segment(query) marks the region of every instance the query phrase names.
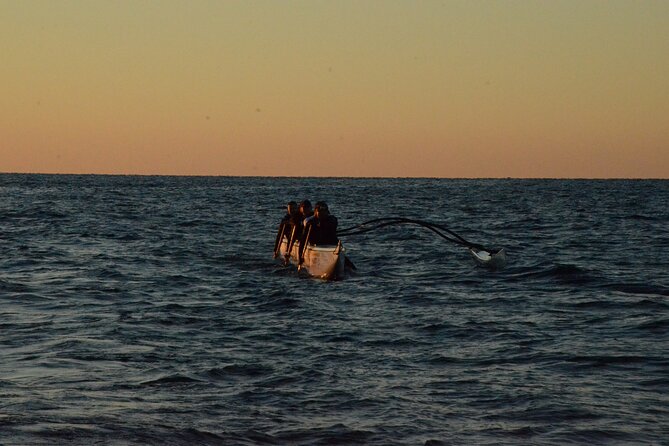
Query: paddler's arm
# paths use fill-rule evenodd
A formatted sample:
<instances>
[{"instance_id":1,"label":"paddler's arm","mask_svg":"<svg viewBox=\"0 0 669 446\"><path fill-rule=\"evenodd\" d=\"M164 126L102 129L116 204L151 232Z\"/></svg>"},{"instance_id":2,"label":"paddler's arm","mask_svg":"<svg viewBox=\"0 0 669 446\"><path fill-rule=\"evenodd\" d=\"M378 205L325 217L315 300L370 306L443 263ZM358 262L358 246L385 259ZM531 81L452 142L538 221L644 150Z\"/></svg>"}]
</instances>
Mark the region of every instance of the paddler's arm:
<instances>
[{"instance_id":1,"label":"paddler's arm","mask_svg":"<svg viewBox=\"0 0 669 446\"><path fill-rule=\"evenodd\" d=\"M304 253L306 246L309 241L309 237L311 232L312 225L310 221L307 226L300 241L299 250L299 257L298 264L301 265L304 261Z\"/></svg>"},{"instance_id":2,"label":"paddler's arm","mask_svg":"<svg viewBox=\"0 0 669 446\"><path fill-rule=\"evenodd\" d=\"M287 264L292 252L293 247L295 243L296 237L297 225L295 224L292 229L287 246L287 250L285 254L285 260Z\"/></svg>"},{"instance_id":3,"label":"paddler's arm","mask_svg":"<svg viewBox=\"0 0 669 446\"><path fill-rule=\"evenodd\" d=\"M273 257L275 258L278 257L279 249L284 233L285 227L285 223L286 222L282 221L279 227L279 229L276 238L274 248L274 253Z\"/></svg>"}]
</instances>

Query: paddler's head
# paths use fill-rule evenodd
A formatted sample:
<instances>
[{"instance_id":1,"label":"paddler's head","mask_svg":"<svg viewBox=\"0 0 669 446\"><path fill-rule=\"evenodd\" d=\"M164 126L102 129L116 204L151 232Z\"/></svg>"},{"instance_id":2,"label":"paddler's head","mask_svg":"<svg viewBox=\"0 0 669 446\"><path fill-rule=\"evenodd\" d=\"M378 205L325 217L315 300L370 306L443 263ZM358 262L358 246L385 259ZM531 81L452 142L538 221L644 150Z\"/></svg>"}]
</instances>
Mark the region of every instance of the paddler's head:
<instances>
[{"instance_id":1,"label":"paddler's head","mask_svg":"<svg viewBox=\"0 0 669 446\"><path fill-rule=\"evenodd\" d=\"M315 206L314 215L318 218L323 218L328 216L329 215L329 211L327 203L323 201L319 201Z\"/></svg>"},{"instance_id":2,"label":"paddler's head","mask_svg":"<svg viewBox=\"0 0 669 446\"><path fill-rule=\"evenodd\" d=\"M303 200L300 204L299 208L300 212L303 216L310 216L313 214L311 202L308 200Z\"/></svg>"},{"instance_id":3,"label":"paddler's head","mask_svg":"<svg viewBox=\"0 0 669 446\"><path fill-rule=\"evenodd\" d=\"M287 212L289 215L293 215L297 213L298 211L298 206L296 202L294 201L290 201L287 205Z\"/></svg>"}]
</instances>

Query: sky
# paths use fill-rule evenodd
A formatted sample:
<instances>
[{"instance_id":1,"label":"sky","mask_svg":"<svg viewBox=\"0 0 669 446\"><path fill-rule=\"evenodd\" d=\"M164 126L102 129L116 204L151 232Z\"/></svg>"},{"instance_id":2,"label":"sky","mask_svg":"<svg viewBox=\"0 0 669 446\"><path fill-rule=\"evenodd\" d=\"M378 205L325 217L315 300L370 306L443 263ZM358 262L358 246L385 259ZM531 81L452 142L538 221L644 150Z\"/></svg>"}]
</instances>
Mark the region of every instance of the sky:
<instances>
[{"instance_id":1,"label":"sky","mask_svg":"<svg viewBox=\"0 0 669 446\"><path fill-rule=\"evenodd\" d=\"M195 175L329 176L482 178L487 177L554 178L669 178L669 0L400 1L394 0L177 1L171 0L0 0L0 172Z\"/></svg>"}]
</instances>

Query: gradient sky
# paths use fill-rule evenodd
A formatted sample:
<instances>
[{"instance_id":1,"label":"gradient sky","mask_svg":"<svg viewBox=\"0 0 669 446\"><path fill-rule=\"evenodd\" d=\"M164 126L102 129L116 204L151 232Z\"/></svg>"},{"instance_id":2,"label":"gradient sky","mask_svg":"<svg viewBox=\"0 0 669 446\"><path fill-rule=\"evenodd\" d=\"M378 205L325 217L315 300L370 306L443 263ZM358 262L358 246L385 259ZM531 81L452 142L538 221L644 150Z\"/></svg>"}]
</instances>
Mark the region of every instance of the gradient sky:
<instances>
[{"instance_id":1,"label":"gradient sky","mask_svg":"<svg viewBox=\"0 0 669 446\"><path fill-rule=\"evenodd\" d=\"M0 172L171 174L210 175L502 177L669 177L669 1L555 1L393 1L336 0L332 1L190 1L0 0Z\"/></svg>"}]
</instances>

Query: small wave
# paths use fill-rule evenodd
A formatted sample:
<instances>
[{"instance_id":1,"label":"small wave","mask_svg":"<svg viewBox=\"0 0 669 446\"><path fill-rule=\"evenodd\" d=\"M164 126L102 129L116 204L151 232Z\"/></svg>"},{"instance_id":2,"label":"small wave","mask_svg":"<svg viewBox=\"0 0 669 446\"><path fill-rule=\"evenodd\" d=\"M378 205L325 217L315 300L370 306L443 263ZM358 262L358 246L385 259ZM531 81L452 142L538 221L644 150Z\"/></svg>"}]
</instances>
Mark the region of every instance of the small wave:
<instances>
[{"instance_id":1,"label":"small wave","mask_svg":"<svg viewBox=\"0 0 669 446\"><path fill-rule=\"evenodd\" d=\"M140 385L149 387L154 386L179 386L184 385L199 384L204 382L197 379L182 375L177 374L175 375L171 375L152 380L141 382Z\"/></svg>"},{"instance_id":2,"label":"small wave","mask_svg":"<svg viewBox=\"0 0 669 446\"><path fill-rule=\"evenodd\" d=\"M178 327L198 325L205 325L209 323L209 320L205 318L171 315L172 316L161 317L157 317L154 319L149 319L154 323L159 324L163 326L174 326Z\"/></svg>"},{"instance_id":3,"label":"small wave","mask_svg":"<svg viewBox=\"0 0 669 446\"><path fill-rule=\"evenodd\" d=\"M183 444L199 444L203 445L212 444L225 444L228 439L224 436L193 428L189 428L175 434L174 439L179 441L179 443L183 442Z\"/></svg>"},{"instance_id":4,"label":"small wave","mask_svg":"<svg viewBox=\"0 0 669 446\"><path fill-rule=\"evenodd\" d=\"M192 284L198 282L198 279L192 276L188 276L180 274L171 274L165 277L165 282L174 287L181 286L187 286Z\"/></svg>"},{"instance_id":5,"label":"small wave","mask_svg":"<svg viewBox=\"0 0 669 446\"><path fill-rule=\"evenodd\" d=\"M665 310L669 309L669 304L664 302L649 299L633 300L615 300L608 298L604 298L600 299L591 299L574 303L571 305L575 308L584 309L618 309L641 310Z\"/></svg>"},{"instance_id":6,"label":"small wave","mask_svg":"<svg viewBox=\"0 0 669 446\"><path fill-rule=\"evenodd\" d=\"M50 220L61 219L65 219L71 215L65 213L56 211L51 209L45 209L33 208L17 211L12 211L5 213L4 218L5 220L16 219Z\"/></svg>"},{"instance_id":7,"label":"small wave","mask_svg":"<svg viewBox=\"0 0 669 446\"><path fill-rule=\"evenodd\" d=\"M17 269L34 266L43 264L35 258L21 258L8 262L4 267L8 269Z\"/></svg>"},{"instance_id":8,"label":"small wave","mask_svg":"<svg viewBox=\"0 0 669 446\"><path fill-rule=\"evenodd\" d=\"M517 437L524 438L529 438L533 437L538 434L543 432L543 429L529 426L525 426L518 428L509 430L505 432L506 434Z\"/></svg>"},{"instance_id":9,"label":"small wave","mask_svg":"<svg viewBox=\"0 0 669 446\"><path fill-rule=\"evenodd\" d=\"M283 387L289 387L290 390L294 390L297 383L299 386L300 378L297 376L274 376L256 383L256 386L269 389L275 389Z\"/></svg>"},{"instance_id":10,"label":"small wave","mask_svg":"<svg viewBox=\"0 0 669 446\"><path fill-rule=\"evenodd\" d=\"M246 446L269 445L277 445L281 444L276 438L269 434L254 430L251 429L241 433L230 433L226 432L219 434L221 440L214 443L224 445L229 444L233 445ZM186 444L195 444L195 442L189 442Z\"/></svg>"},{"instance_id":11,"label":"small wave","mask_svg":"<svg viewBox=\"0 0 669 446\"><path fill-rule=\"evenodd\" d=\"M669 378L665 377L661 378L653 379L641 381L638 384L644 387L654 387L665 388L669 387Z\"/></svg>"},{"instance_id":12,"label":"small wave","mask_svg":"<svg viewBox=\"0 0 669 446\"><path fill-rule=\"evenodd\" d=\"M524 268L522 268L508 276L511 281L524 280L534 280L539 279L554 280L566 284L582 286L599 280L598 276L595 272L579 266L571 264L542 264Z\"/></svg>"},{"instance_id":13,"label":"small wave","mask_svg":"<svg viewBox=\"0 0 669 446\"><path fill-rule=\"evenodd\" d=\"M277 439L280 444L299 444L305 442L309 444L321 445L345 445L366 444L371 441L375 435L375 432L353 429L343 424L335 424L330 426L318 427L285 431L276 434Z\"/></svg>"},{"instance_id":14,"label":"small wave","mask_svg":"<svg viewBox=\"0 0 669 446\"><path fill-rule=\"evenodd\" d=\"M141 236L138 234L133 234L135 233L131 234L119 234L115 239L119 241L136 241L141 239Z\"/></svg>"},{"instance_id":15,"label":"small wave","mask_svg":"<svg viewBox=\"0 0 669 446\"><path fill-rule=\"evenodd\" d=\"M516 411L512 410L500 416L498 418L515 420L522 419L526 422L528 421L545 422L555 422L555 420L559 420L563 422L571 420L577 420L581 422L584 420L593 420L601 418L601 414L583 408L573 407L566 407L557 405L551 406L543 406L533 407L526 409Z\"/></svg>"},{"instance_id":16,"label":"small wave","mask_svg":"<svg viewBox=\"0 0 669 446\"><path fill-rule=\"evenodd\" d=\"M330 343L352 343L357 341L357 338L354 336L343 334L338 335L327 335L319 337L323 342Z\"/></svg>"},{"instance_id":17,"label":"small wave","mask_svg":"<svg viewBox=\"0 0 669 446\"><path fill-rule=\"evenodd\" d=\"M185 306L177 303L168 303L170 304L166 304L157 306L157 309L163 311L182 311L187 310L188 307Z\"/></svg>"},{"instance_id":18,"label":"small wave","mask_svg":"<svg viewBox=\"0 0 669 446\"><path fill-rule=\"evenodd\" d=\"M621 430L611 429L604 430L598 429L579 429L577 428L569 432L563 432L556 436L561 442L557 444L641 444L646 442L640 441L638 435Z\"/></svg>"},{"instance_id":19,"label":"small wave","mask_svg":"<svg viewBox=\"0 0 669 446\"><path fill-rule=\"evenodd\" d=\"M29 287L21 283L6 281L0 278L0 292L23 292L28 291Z\"/></svg>"},{"instance_id":20,"label":"small wave","mask_svg":"<svg viewBox=\"0 0 669 446\"><path fill-rule=\"evenodd\" d=\"M213 223L211 222L206 220L200 219L195 219L191 220L184 221L177 223L177 226L186 228L195 227L204 224Z\"/></svg>"},{"instance_id":21,"label":"small wave","mask_svg":"<svg viewBox=\"0 0 669 446\"><path fill-rule=\"evenodd\" d=\"M430 439L425 441L424 446L444 446L452 444L444 441L435 439Z\"/></svg>"},{"instance_id":22,"label":"small wave","mask_svg":"<svg viewBox=\"0 0 669 446\"><path fill-rule=\"evenodd\" d=\"M656 217L638 214L632 214L624 217L623 218L631 220L644 221L654 221L659 220L659 217Z\"/></svg>"},{"instance_id":23,"label":"small wave","mask_svg":"<svg viewBox=\"0 0 669 446\"><path fill-rule=\"evenodd\" d=\"M102 279L112 279L121 280L126 278L126 276L112 267L103 267L103 268L99 270L97 276Z\"/></svg>"},{"instance_id":24,"label":"small wave","mask_svg":"<svg viewBox=\"0 0 669 446\"><path fill-rule=\"evenodd\" d=\"M604 285L603 287L610 290L630 294L639 294L650 295L669 296L669 288L663 286L650 284L630 283L615 283Z\"/></svg>"},{"instance_id":25,"label":"small wave","mask_svg":"<svg viewBox=\"0 0 669 446\"><path fill-rule=\"evenodd\" d=\"M272 374L274 370L270 367L259 365L244 364L240 365L236 364L232 364L219 368L213 368L207 371L205 374L209 379L220 380L228 379L231 377L255 377L266 376Z\"/></svg>"},{"instance_id":26,"label":"small wave","mask_svg":"<svg viewBox=\"0 0 669 446\"><path fill-rule=\"evenodd\" d=\"M418 340L408 337L400 337L391 339L387 338L370 340L363 341L361 344L374 347L398 347L405 346L414 347L422 344L426 344L427 342L423 340Z\"/></svg>"},{"instance_id":27,"label":"small wave","mask_svg":"<svg viewBox=\"0 0 669 446\"><path fill-rule=\"evenodd\" d=\"M585 284L595 280L591 272L584 268L579 267L575 265L565 264L559 264L547 272L549 277L554 277L563 282L573 284Z\"/></svg>"},{"instance_id":28,"label":"small wave","mask_svg":"<svg viewBox=\"0 0 669 446\"><path fill-rule=\"evenodd\" d=\"M277 309L296 308L300 307L302 303L299 299L287 297L282 297L269 300L258 305L259 308L266 309Z\"/></svg>"},{"instance_id":29,"label":"small wave","mask_svg":"<svg viewBox=\"0 0 669 446\"><path fill-rule=\"evenodd\" d=\"M427 360L428 363L434 365L448 365L457 363L461 362L461 358L458 358L450 356L438 355L434 355Z\"/></svg>"},{"instance_id":30,"label":"small wave","mask_svg":"<svg viewBox=\"0 0 669 446\"><path fill-rule=\"evenodd\" d=\"M637 325L637 329L649 331L653 333L660 334L665 334L669 332L669 318L663 318L665 319L660 319L648 321Z\"/></svg>"},{"instance_id":31,"label":"small wave","mask_svg":"<svg viewBox=\"0 0 669 446\"><path fill-rule=\"evenodd\" d=\"M438 333L449 330L451 330L455 327L453 325L443 322L441 323L433 323L424 325L417 328L420 330L431 334Z\"/></svg>"},{"instance_id":32,"label":"small wave","mask_svg":"<svg viewBox=\"0 0 669 446\"><path fill-rule=\"evenodd\" d=\"M13 382L1 379L0 380L0 388L8 388L15 387L18 386L14 383Z\"/></svg>"},{"instance_id":33,"label":"small wave","mask_svg":"<svg viewBox=\"0 0 669 446\"><path fill-rule=\"evenodd\" d=\"M22 301L31 301L38 302L42 301L46 302L58 300L53 296L47 296L39 294L31 293L22 293L12 297L15 299L19 299Z\"/></svg>"},{"instance_id":34,"label":"small wave","mask_svg":"<svg viewBox=\"0 0 669 446\"><path fill-rule=\"evenodd\" d=\"M44 421L40 421L29 426L21 426L13 432L10 444L27 444L36 445L65 444L82 445L94 443L96 438L103 438L108 434L108 430L104 427L99 426L95 424L66 422ZM22 434L31 439L24 442ZM4 432L0 432L0 440L2 440Z\"/></svg>"},{"instance_id":35,"label":"small wave","mask_svg":"<svg viewBox=\"0 0 669 446\"><path fill-rule=\"evenodd\" d=\"M629 365L642 364L648 362L651 358L643 356L624 355L620 356L591 355L593 356L574 356L566 359L567 362L572 362L585 365L592 367L603 367L619 365Z\"/></svg>"}]
</instances>

